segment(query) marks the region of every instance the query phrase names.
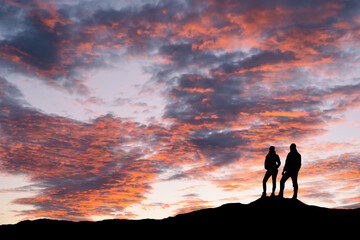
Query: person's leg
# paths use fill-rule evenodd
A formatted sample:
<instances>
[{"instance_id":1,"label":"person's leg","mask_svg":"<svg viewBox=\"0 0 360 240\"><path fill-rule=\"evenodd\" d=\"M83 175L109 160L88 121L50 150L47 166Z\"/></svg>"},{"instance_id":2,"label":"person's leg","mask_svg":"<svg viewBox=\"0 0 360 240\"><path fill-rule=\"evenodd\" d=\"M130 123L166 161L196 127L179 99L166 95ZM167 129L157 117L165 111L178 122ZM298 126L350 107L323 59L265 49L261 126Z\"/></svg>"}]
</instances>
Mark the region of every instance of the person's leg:
<instances>
[{"instance_id":1,"label":"person's leg","mask_svg":"<svg viewBox=\"0 0 360 240\"><path fill-rule=\"evenodd\" d=\"M292 179L294 191L293 197L291 198L296 199L297 199L298 188L298 184L297 180L298 176L298 173L294 173L294 175L293 173L291 177Z\"/></svg>"},{"instance_id":2,"label":"person's leg","mask_svg":"<svg viewBox=\"0 0 360 240\"><path fill-rule=\"evenodd\" d=\"M279 195L277 196L282 197L283 197L283 193L285 185L286 180L290 177L289 176L286 172L282 177L280 181L280 188Z\"/></svg>"},{"instance_id":3,"label":"person's leg","mask_svg":"<svg viewBox=\"0 0 360 240\"><path fill-rule=\"evenodd\" d=\"M274 196L276 188L276 181L278 170L274 170L272 173L272 185L273 183L272 190L272 194L270 195Z\"/></svg>"},{"instance_id":4,"label":"person's leg","mask_svg":"<svg viewBox=\"0 0 360 240\"><path fill-rule=\"evenodd\" d=\"M263 197L267 196L266 195L266 184L268 180L271 175L270 171L266 171L266 172L263 179Z\"/></svg>"}]
</instances>

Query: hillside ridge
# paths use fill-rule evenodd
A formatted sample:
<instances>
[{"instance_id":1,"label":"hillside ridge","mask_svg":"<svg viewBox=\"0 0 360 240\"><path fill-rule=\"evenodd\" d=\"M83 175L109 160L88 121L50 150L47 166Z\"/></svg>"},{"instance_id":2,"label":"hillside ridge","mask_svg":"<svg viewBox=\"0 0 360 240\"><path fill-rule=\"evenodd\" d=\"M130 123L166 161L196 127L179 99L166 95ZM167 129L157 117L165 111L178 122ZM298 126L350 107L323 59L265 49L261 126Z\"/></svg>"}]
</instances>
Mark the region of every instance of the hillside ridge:
<instances>
[{"instance_id":1,"label":"hillside ridge","mask_svg":"<svg viewBox=\"0 0 360 240\"><path fill-rule=\"evenodd\" d=\"M360 216L360 209L331 209L315 206L308 205L298 200L288 199L282 199L266 197L258 199L248 204L236 203L229 203L213 208L206 208L158 220L152 219L131 220L121 219L111 219L94 222L90 221L84 221L76 222L61 220L40 219L34 220L27 220L14 224L4 225L0 226L0 234L9 234L12 236L25 233L29 236L49 236L49 234L56 233L60 236L76 235L79 236L111 235L116 234L136 234L133 236L156 236L161 237L156 233L166 234L172 234L175 232L179 235L200 235L202 236L225 235L233 231L240 231L244 233L256 233L261 236L266 236L273 231L279 231L283 234L298 234L306 236L310 231L312 235L317 234L322 236L327 235L332 236L333 234L350 235L357 232Z\"/></svg>"}]
</instances>

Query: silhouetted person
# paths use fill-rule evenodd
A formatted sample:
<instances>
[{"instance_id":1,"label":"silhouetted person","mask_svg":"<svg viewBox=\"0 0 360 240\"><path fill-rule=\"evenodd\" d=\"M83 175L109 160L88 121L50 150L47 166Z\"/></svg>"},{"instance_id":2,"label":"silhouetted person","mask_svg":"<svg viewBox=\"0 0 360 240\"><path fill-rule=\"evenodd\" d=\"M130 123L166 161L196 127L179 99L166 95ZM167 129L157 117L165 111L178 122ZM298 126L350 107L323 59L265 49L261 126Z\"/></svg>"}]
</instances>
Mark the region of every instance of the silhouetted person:
<instances>
[{"instance_id":1,"label":"silhouetted person","mask_svg":"<svg viewBox=\"0 0 360 240\"><path fill-rule=\"evenodd\" d=\"M276 154L274 145L269 148L269 152L266 157L265 160L264 166L266 170L267 170L263 179L263 190L262 197L265 197L266 195L266 183L270 176L272 176L272 184L273 184L272 188L272 192L271 196L275 196L274 194L276 187L276 179L278 171L278 169L281 164L279 156Z\"/></svg>"},{"instance_id":2,"label":"silhouetted person","mask_svg":"<svg viewBox=\"0 0 360 240\"><path fill-rule=\"evenodd\" d=\"M293 142L290 146L290 151L287 156L285 164L283 170L282 175L283 175L280 181L280 188L279 197L283 197L283 193L285 185L285 183L289 177L291 177L293 185L294 190L293 199L297 199L298 185L297 179L298 177L298 173L301 167L301 156L298 152L294 143Z\"/></svg>"}]
</instances>

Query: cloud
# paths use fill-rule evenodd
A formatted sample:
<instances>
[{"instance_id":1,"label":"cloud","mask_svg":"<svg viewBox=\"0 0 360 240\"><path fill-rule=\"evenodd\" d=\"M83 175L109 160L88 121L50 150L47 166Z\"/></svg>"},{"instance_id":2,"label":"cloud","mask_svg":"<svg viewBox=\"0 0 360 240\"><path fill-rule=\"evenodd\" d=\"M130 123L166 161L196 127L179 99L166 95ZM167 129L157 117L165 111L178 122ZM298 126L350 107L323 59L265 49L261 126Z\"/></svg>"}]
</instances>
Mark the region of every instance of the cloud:
<instances>
[{"instance_id":1,"label":"cloud","mask_svg":"<svg viewBox=\"0 0 360 240\"><path fill-rule=\"evenodd\" d=\"M145 195L151 188L150 184L160 170L155 162L143 157L151 152L151 139L146 140L146 135L151 136L151 130L147 133L146 126L127 120L114 117L110 115L101 116L88 123L79 122L66 118L42 113L34 109L20 105L21 101L16 99L22 96L15 87L2 78L1 82L2 90L2 108L0 118L1 127L0 150L1 160L0 164L1 170L12 174L25 174L41 189L38 195L32 197L16 199L16 203L33 205L36 209L22 212L26 215L74 219L86 219L93 215L104 214L103 206L117 210L125 208L129 205L143 200Z\"/></svg>"},{"instance_id":2,"label":"cloud","mask_svg":"<svg viewBox=\"0 0 360 240\"><path fill-rule=\"evenodd\" d=\"M316 161L309 164L304 168L304 174L318 174L327 175L325 174L331 175L331 178L342 179L345 181L353 181L351 180L357 181L360 173L360 169L358 160L359 156L358 151L353 153L347 153L337 156L333 156L326 159Z\"/></svg>"},{"instance_id":3,"label":"cloud","mask_svg":"<svg viewBox=\"0 0 360 240\"><path fill-rule=\"evenodd\" d=\"M229 73L233 74L242 70L250 70L255 68L259 68L274 65L280 63L288 63L292 61L296 60L295 53L290 51L282 52L277 50L275 51L264 51L253 55L240 61L236 62L232 64L224 64L214 71L215 75L216 73L220 74L222 73L229 74Z\"/></svg>"},{"instance_id":4,"label":"cloud","mask_svg":"<svg viewBox=\"0 0 360 240\"><path fill-rule=\"evenodd\" d=\"M337 202L338 205L344 205L345 203L349 205L357 203L357 195L359 183L360 169L359 162L358 160L360 156L359 152L351 152L339 155L335 155L327 158L314 161L310 163L306 163L301 170L301 175L302 181L306 182L305 185L303 194L305 198L314 199L322 199L326 202ZM348 197L347 200L341 199L341 196L345 191L347 195L354 197ZM330 192L329 189L333 189Z\"/></svg>"},{"instance_id":5,"label":"cloud","mask_svg":"<svg viewBox=\"0 0 360 240\"><path fill-rule=\"evenodd\" d=\"M245 0L240 3L214 1L207 4L201 1L163 1L159 3L128 6L121 8L104 7L100 4L85 7L81 2L73 5L41 1L16 4L11 2L3 3L4 21L10 21L16 13L19 17L13 23L21 26L17 32L5 27L2 32L6 38L0 41L1 57L5 66L11 66L13 70L36 76L48 84L81 94L89 94L82 71L111 65L111 61L125 54L147 56L159 55L170 60L179 67L194 66L201 67L218 66L217 71L228 73L262 67L276 66L285 62L292 64L304 64L304 60L319 63L332 57L336 46L346 33L343 29L338 30L333 26L339 19L331 17L350 12L351 8L346 5L327 3L300 4L284 1L275 5L269 5L262 1L259 6ZM245 43L258 49L256 54L245 56L243 52L229 51L232 47L238 47ZM348 16L344 21L348 22L354 29L353 20ZM322 27L316 29L308 25L314 22ZM214 49L227 51L221 54L213 52ZM237 57L232 63L227 61ZM309 18L304 18L304 14L308 14ZM86 13L91 10L92 16ZM312 58L316 53L317 59ZM243 59L239 60L240 55Z\"/></svg>"},{"instance_id":6,"label":"cloud","mask_svg":"<svg viewBox=\"0 0 360 240\"><path fill-rule=\"evenodd\" d=\"M91 92L83 73L110 66L121 58L140 57L154 61L146 69L152 76L150 85L161 86L166 105L161 120L147 125L110 115L100 116L88 122L83 122L42 112L30 106L16 87L4 78L0 78L0 132L1 170L14 174L25 174L42 189L37 196L19 199L15 202L35 206L24 215L77 219L86 219L93 215L118 214L132 204L142 202L161 172L165 180L198 179L209 181L228 191L253 188L263 176L261 170L265 150L270 145L288 146L289 142L306 143L307 139L325 132L329 123L339 118L344 112L359 106L358 52L359 20L355 12L359 7L357 1L279 1L275 4L268 1L163 1L115 7L113 1L86 5L81 1L72 4L52 1L20 2L2 1L0 11L0 68L30 76L53 87L83 96L79 102L83 105L104 103L103 98L90 96ZM310 179L320 175L347 186L356 183L357 152L324 160L318 160L304 167L302 174ZM151 104L118 97L112 105L130 105L145 108ZM233 166L243 169L239 172L229 170L229 174L220 178L217 172ZM331 197L308 188L307 197ZM207 206L208 202L194 200L193 204ZM191 210L185 203L183 211Z\"/></svg>"},{"instance_id":7,"label":"cloud","mask_svg":"<svg viewBox=\"0 0 360 240\"><path fill-rule=\"evenodd\" d=\"M203 50L197 49L199 48L194 48L193 43L187 42L189 43L177 43L164 45L159 48L159 56L176 65L176 69L190 68L195 66L198 68L217 66L221 63L227 62L245 55L241 52L235 52L231 53L227 52L223 53L215 53L211 51Z\"/></svg>"},{"instance_id":8,"label":"cloud","mask_svg":"<svg viewBox=\"0 0 360 240\"><path fill-rule=\"evenodd\" d=\"M83 64L79 61L69 60L66 55L68 50L65 44L70 40L72 36L71 32L74 31L74 23L69 18L65 11L59 11L55 5L51 3L39 1L35 3L28 2L21 6L14 5L10 6L5 3L1 4L6 6L4 11L5 18L12 18L14 13L19 15L17 21L21 30L14 33L8 33L6 28L4 33L8 37L0 41L1 58L3 65L7 66L12 71L20 72L31 76L35 76L52 86L65 89L82 94L88 93L88 89L83 82L83 80L72 71Z\"/></svg>"}]
</instances>

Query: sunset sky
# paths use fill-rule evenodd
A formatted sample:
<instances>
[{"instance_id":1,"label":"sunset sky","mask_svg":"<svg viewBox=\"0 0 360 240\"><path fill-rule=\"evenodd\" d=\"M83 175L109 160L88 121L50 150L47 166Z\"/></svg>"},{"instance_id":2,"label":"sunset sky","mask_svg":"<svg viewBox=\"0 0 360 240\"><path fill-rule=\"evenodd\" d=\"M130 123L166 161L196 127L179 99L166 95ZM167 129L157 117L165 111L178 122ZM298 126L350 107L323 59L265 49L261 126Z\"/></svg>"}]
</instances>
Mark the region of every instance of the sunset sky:
<instances>
[{"instance_id":1,"label":"sunset sky","mask_svg":"<svg viewBox=\"0 0 360 240\"><path fill-rule=\"evenodd\" d=\"M299 174L299 199L307 204L327 207L360 208L360 0L287 0L103 0L0 0L0 224L15 223L24 219L49 218L72 220L98 220L112 218L162 218L198 209L218 206L230 202L248 203L261 197L264 162L269 146L274 145L281 160L281 172L291 143L295 142L302 157L302 168ZM292 186L290 178L286 184L285 197L292 197Z\"/></svg>"}]
</instances>

